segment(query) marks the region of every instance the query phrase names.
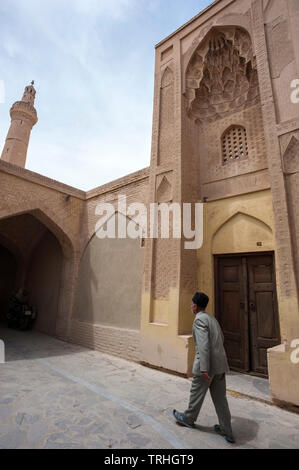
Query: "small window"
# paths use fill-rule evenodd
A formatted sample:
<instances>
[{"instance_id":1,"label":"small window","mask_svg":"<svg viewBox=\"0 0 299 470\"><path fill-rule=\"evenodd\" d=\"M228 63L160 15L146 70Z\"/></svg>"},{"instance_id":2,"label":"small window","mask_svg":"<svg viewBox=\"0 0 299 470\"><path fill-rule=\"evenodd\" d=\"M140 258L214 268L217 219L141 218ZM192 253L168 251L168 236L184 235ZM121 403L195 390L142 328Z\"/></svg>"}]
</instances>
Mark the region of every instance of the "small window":
<instances>
[{"instance_id":1,"label":"small window","mask_svg":"<svg viewBox=\"0 0 299 470\"><path fill-rule=\"evenodd\" d=\"M222 156L224 165L232 161L240 160L248 157L248 146L246 130L243 126L232 126L226 130L222 137Z\"/></svg>"}]
</instances>

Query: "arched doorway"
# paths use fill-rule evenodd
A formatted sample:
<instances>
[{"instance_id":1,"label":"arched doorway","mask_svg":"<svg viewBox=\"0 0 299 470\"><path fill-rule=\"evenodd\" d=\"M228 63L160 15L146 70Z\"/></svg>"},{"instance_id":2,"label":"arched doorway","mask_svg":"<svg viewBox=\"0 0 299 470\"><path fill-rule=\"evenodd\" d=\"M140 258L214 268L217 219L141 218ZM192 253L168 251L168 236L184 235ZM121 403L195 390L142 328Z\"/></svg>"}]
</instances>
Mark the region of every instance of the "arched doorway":
<instances>
[{"instance_id":1,"label":"arched doorway","mask_svg":"<svg viewBox=\"0 0 299 470\"><path fill-rule=\"evenodd\" d=\"M63 253L61 246L55 235L39 220L33 214L25 213L0 220L0 301L2 321L5 320L10 295L21 288L28 292L28 302L37 308L37 319L34 327L39 331L51 335L55 334L57 312L59 302ZM5 239L15 247L20 256L16 257L6 248L1 245L1 239Z\"/></svg>"},{"instance_id":2,"label":"arched doorway","mask_svg":"<svg viewBox=\"0 0 299 470\"><path fill-rule=\"evenodd\" d=\"M16 285L17 267L17 261L13 254L5 247L0 244L0 323L4 323L6 318L6 313L8 308L8 304L10 293L14 290Z\"/></svg>"},{"instance_id":3,"label":"arched doorway","mask_svg":"<svg viewBox=\"0 0 299 470\"><path fill-rule=\"evenodd\" d=\"M275 258L273 239L273 233L270 227L260 219L241 212L237 213L220 226L214 235L212 249L214 256L215 270L214 274L215 282L215 314L223 330L225 339L225 346L230 366L232 369L256 375L268 376L267 350L281 343L276 287ZM268 251L257 251L257 245L256 240L261 240L260 245L268 248Z\"/></svg>"}]
</instances>

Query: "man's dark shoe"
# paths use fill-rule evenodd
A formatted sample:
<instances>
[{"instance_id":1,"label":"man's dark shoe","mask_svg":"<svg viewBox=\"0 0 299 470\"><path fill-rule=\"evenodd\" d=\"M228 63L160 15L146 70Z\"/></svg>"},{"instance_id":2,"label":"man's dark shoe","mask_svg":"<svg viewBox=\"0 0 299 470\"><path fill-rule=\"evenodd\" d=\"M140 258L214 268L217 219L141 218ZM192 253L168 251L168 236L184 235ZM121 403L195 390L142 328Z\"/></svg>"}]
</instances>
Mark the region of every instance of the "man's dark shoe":
<instances>
[{"instance_id":1,"label":"man's dark shoe","mask_svg":"<svg viewBox=\"0 0 299 470\"><path fill-rule=\"evenodd\" d=\"M215 432L219 434L224 437L226 441L233 444L234 442L235 444L235 440L232 436L228 436L224 434L221 430L220 426L219 425L215 425L214 428Z\"/></svg>"},{"instance_id":2,"label":"man's dark shoe","mask_svg":"<svg viewBox=\"0 0 299 470\"><path fill-rule=\"evenodd\" d=\"M173 410L173 415L175 418L178 424L183 425L190 428L195 428L195 427L194 423L188 423L186 420L184 413L180 413L176 410Z\"/></svg>"}]
</instances>

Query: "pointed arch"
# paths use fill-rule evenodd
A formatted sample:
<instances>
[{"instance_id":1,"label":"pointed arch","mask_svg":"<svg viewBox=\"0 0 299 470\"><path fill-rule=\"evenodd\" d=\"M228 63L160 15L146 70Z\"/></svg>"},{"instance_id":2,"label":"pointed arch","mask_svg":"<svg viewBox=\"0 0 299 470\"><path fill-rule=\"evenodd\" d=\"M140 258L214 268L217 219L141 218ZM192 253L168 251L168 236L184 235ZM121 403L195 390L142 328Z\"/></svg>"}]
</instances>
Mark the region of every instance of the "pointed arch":
<instances>
[{"instance_id":1,"label":"pointed arch","mask_svg":"<svg viewBox=\"0 0 299 470\"><path fill-rule=\"evenodd\" d=\"M293 134L289 141L288 145L283 155L283 158L284 172L288 174L295 173L299 171L299 164L298 160L299 150L299 142L298 138L294 135Z\"/></svg>"},{"instance_id":2,"label":"pointed arch","mask_svg":"<svg viewBox=\"0 0 299 470\"><path fill-rule=\"evenodd\" d=\"M231 21L229 25L215 25L211 24L202 30L198 37L194 39L191 45L187 51L184 55L183 62L183 71L184 77L186 77L186 73L191 60L196 53L198 49L200 49L203 45L209 36L215 30L222 30L226 28L238 28L243 31L251 38L251 35L248 29L241 25L237 21L236 23ZM186 79L183 82L183 91L185 94L186 88Z\"/></svg>"},{"instance_id":3,"label":"pointed arch","mask_svg":"<svg viewBox=\"0 0 299 470\"><path fill-rule=\"evenodd\" d=\"M238 211L222 222L215 231L212 237L212 251L214 254L219 253L236 253L243 252L258 251L257 243L262 241L262 249L265 251L274 249L274 237L272 228L262 220L250 214L240 211Z\"/></svg>"},{"instance_id":4,"label":"pointed arch","mask_svg":"<svg viewBox=\"0 0 299 470\"><path fill-rule=\"evenodd\" d=\"M170 183L167 177L164 175L157 189L157 202L161 203L162 202L170 202L172 199L172 188Z\"/></svg>"},{"instance_id":5,"label":"pointed arch","mask_svg":"<svg viewBox=\"0 0 299 470\"><path fill-rule=\"evenodd\" d=\"M60 244L62 248L64 255L68 258L72 257L75 251L74 242L69 234L62 228L65 224L63 220L58 214L51 211L46 205L39 201L38 204L25 201L24 203L18 203L15 208L11 207L4 210L0 212L0 220L17 216L25 214L29 214L33 216L43 224L56 237Z\"/></svg>"},{"instance_id":6,"label":"pointed arch","mask_svg":"<svg viewBox=\"0 0 299 470\"><path fill-rule=\"evenodd\" d=\"M184 72L185 76L185 86L184 90L187 101L187 115L198 123L205 122L213 122L237 110L242 110L258 101L259 95L257 73L251 38L247 30L238 26L212 26L200 41L195 41L189 50ZM211 80L211 72L214 78Z\"/></svg>"},{"instance_id":7,"label":"pointed arch","mask_svg":"<svg viewBox=\"0 0 299 470\"><path fill-rule=\"evenodd\" d=\"M172 84L174 79L174 75L171 67L169 66L167 66L162 75L161 82L161 88L164 88Z\"/></svg>"}]
</instances>

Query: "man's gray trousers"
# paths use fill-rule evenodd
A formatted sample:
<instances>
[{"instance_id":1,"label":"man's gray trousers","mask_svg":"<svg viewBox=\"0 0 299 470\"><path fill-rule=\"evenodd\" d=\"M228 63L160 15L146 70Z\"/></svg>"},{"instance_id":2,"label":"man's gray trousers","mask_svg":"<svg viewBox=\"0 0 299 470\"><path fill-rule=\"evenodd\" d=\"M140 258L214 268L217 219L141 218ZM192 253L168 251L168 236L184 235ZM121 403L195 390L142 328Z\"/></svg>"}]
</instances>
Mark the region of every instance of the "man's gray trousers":
<instances>
[{"instance_id":1,"label":"man's gray trousers","mask_svg":"<svg viewBox=\"0 0 299 470\"><path fill-rule=\"evenodd\" d=\"M226 396L226 378L225 373L218 375L214 375L209 383L204 380L202 376L194 376L191 387L189 405L188 409L184 412L187 422L191 424L197 420L200 411L208 389L210 389L211 397L213 401L218 418L220 427L223 434L232 437L233 435L231 423L231 416Z\"/></svg>"}]
</instances>

